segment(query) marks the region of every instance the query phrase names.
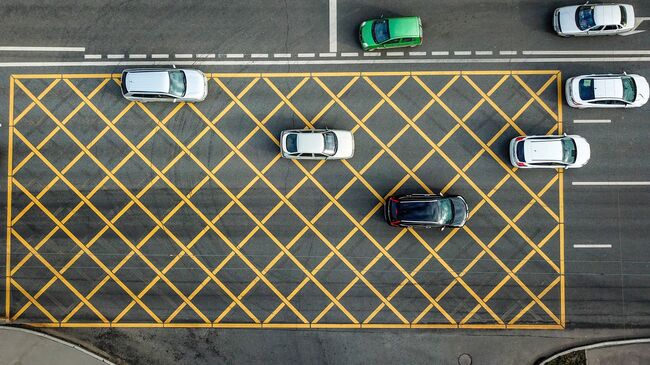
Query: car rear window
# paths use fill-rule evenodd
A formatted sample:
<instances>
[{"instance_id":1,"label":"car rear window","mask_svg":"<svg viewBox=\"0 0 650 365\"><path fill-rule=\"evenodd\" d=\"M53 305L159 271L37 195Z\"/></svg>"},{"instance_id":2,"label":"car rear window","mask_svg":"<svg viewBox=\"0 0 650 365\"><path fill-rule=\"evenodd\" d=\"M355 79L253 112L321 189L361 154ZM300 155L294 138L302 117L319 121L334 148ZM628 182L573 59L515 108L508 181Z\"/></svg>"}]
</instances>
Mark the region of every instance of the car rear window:
<instances>
[{"instance_id":1,"label":"car rear window","mask_svg":"<svg viewBox=\"0 0 650 365\"><path fill-rule=\"evenodd\" d=\"M592 100L595 98L594 85L593 79L582 79L579 83L579 90L580 98L583 100Z\"/></svg>"},{"instance_id":2,"label":"car rear window","mask_svg":"<svg viewBox=\"0 0 650 365\"><path fill-rule=\"evenodd\" d=\"M518 160L522 162L526 162L524 154L524 141L518 141L516 145L516 156Z\"/></svg>"},{"instance_id":3,"label":"car rear window","mask_svg":"<svg viewBox=\"0 0 650 365\"><path fill-rule=\"evenodd\" d=\"M594 10L595 6L581 6L577 9L576 16L576 22L578 26L581 30L586 30L596 25L594 19Z\"/></svg>"},{"instance_id":4,"label":"car rear window","mask_svg":"<svg viewBox=\"0 0 650 365\"><path fill-rule=\"evenodd\" d=\"M627 26L627 14L626 10L624 6L618 6L620 7L621 15L621 25L625 26L626 24Z\"/></svg>"},{"instance_id":5,"label":"car rear window","mask_svg":"<svg viewBox=\"0 0 650 365\"><path fill-rule=\"evenodd\" d=\"M623 99L628 102L633 102L636 98L636 85L634 79L631 77L624 77L622 78L623 88Z\"/></svg>"},{"instance_id":6,"label":"car rear window","mask_svg":"<svg viewBox=\"0 0 650 365\"><path fill-rule=\"evenodd\" d=\"M170 84L170 88L169 93L173 95L181 97L185 95L186 89L186 81L185 72L179 70L179 71L169 71Z\"/></svg>"},{"instance_id":7,"label":"car rear window","mask_svg":"<svg viewBox=\"0 0 650 365\"><path fill-rule=\"evenodd\" d=\"M374 22L372 28L372 32L373 38L376 43L382 43L386 41L390 38L389 33L388 21L385 19L379 19Z\"/></svg>"},{"instance_id":8,"label":"car rear window","mask_svg":"<svg viewBox=\"0 0 650 365\"><path fill-rule=\"evenodd\" d=\"M296 153L297 151L297 135L292 133L287 135L285 140L285 144L287 152L292 153Z\"/></svg>"}]
</instances>

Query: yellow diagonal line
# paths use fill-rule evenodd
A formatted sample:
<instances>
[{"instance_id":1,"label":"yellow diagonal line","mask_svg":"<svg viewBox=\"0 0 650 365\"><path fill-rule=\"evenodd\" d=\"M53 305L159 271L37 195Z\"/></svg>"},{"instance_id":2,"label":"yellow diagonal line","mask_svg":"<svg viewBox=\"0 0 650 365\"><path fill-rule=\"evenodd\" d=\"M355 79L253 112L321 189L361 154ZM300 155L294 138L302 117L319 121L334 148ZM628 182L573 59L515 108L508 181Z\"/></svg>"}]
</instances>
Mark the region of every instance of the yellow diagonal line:
<instances>
[{"instance_id":1,"label":"yellow diagonal line","mask_svg":"<svg viewBox=\"0 0 650 365\"><path fill-rule=\"evenodd\" d=\"M37 97L38 100L42 100L42 98L46 96L61 80L62 79L54 79ZM31 102L19 115L15 117L16 118L12 121L14 122L14 126L30 111L31 111L36 104L35 102ZM21 82L17 80L16 78L16 82Z\"/></svg>"},{"instance_id":2,"label":"yellow diagonal line","mask_svg":"<svg viewBox=\"0 0 650 365\"><path fill-rule=\"evenodd\" d=\"M535 301L531 300L528 305L523 308L508 324L511 325L515 324L523 315L529 311L531 307L535 304ZM549 284L539 295L539 298L543 298L547 293L559 283L561 282L561 277L557 277L554 281Z\"/></svg>"},{"instance_id":3,"label":"yellow diagonal line","mask_svg":"<svg viewBox=\"0 0 650 365\"><path fill-rule=\"evenodd\" d=\"M20 285L18 283L14 278L11 278L11 284L19 290L29 301L31 303L35 306L44 314L54 323L59 323L50 312L45 308L34 298ZM12 318L13 322L17 320L19 316L17 315Z\"/></svg>"},{"instance_id":4,"label":"yellow diagonal line","mask_svg":"<svg viewBox=\"0 0 650 365\"><path fill-rule=\"evenodd\" d=\"M513 75L513 77L535 100L541 106L552 116L554 120L558 120L558 115L552 111L544 101L542 101L538 94L533 91L518 75ZM555 74L551 79L555 78Z\"/></svg>"}]
</instances>

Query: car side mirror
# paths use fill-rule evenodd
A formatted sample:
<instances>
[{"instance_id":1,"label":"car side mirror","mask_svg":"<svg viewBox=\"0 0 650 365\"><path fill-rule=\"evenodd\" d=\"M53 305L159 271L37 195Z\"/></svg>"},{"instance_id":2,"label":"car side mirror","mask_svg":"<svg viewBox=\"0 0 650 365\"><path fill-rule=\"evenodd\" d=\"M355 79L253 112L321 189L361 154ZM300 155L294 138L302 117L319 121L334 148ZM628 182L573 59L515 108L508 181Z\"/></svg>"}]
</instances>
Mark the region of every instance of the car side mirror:
<instances>
[{"instance_id":1,"label":"car side mirror","mask_svg":"<svg viewBox=\"0 0 650 365\"><path fill-rule=\"evenodd\" d=\"M176 66L174 65L171 66L175 69L176 69Z\"/></svg>"},{"instance_id":2,"label":"car side mirror","mask_svg":"<svg viewBox=\"0 0 650 365\"><path fill-rule=\"evenodd\" d=\"M445 227L446 226L444 226L443 227L442 226L440 230L441 232L444 231Z\"/></svg>"}]
</instances>

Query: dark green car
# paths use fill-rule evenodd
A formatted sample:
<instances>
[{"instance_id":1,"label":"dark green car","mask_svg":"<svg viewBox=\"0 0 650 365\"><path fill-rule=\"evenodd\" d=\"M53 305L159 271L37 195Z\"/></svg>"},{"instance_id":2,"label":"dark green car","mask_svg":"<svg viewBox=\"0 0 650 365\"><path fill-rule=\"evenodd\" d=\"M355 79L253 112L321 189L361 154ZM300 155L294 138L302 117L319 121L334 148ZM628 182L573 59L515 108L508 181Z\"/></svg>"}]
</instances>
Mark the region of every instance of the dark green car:
<instances>
[{"instance_id":1,"label":"dark green car","mask_svg":"<svg viewBox=\"0 0 650 365\"><path fill-rule=\"evenodd\" d=\"M364 21L359 28L359 36L362 48L366 51L370 51L378 49L382 49L402 47L412 47L421 45L422 41L422 25L419 17L401 17L397 18L383 18Z\"/></svg>"}]
</instances>

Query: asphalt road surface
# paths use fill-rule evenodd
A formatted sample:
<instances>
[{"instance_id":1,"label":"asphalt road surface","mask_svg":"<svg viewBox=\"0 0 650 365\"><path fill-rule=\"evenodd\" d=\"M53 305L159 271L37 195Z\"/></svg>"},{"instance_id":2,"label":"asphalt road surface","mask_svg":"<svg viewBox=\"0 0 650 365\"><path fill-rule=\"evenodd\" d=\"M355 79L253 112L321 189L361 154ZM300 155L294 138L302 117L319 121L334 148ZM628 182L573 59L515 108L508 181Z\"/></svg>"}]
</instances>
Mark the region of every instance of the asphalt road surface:
<instances>
[{"instance_id":1,"label":"asphalt road surface","mask_svg":"<svg viewBox=\"0 0 650 365\"><path fill-rule=\"evenodd\" d=\"M2 280L4 313L12 322L42 326L130 363L265 362L364 362L453 363L466 352L479 364L527 364L554 350L593 339L647 336L650 317L648 226L650 175L647 160L647 108L599 111L570 109L563 100L563 81L578 74L627 72L650 76L650 45L646 34L588 39L564 39L553 35L549 18L554 8L569 2L524 1L348 2L285 1L112 3L90 2L4 2L0 64L0 115L10 116L0 126L1 184L10 215ZM119 72L126 67L172 65L198 67L210 77L210 95L200 104L139 105L125 101L119 94ZM381 203L389 194L427 191L464 194L473 212L466 229L440 232L392 229L382 221ZM507 142L519 134L578 134L590 141L592 156L586 167L561 172L512 170L508 167ZM281 130L309 126L354 129L357 153L349 162L295 163L279 159L276 138ZM356 31L359 21L382 15L419 15L423 18L425 41L420 48L365 54L358 48ZM633 1L638 17L650 16L650 4Z\"/></svg>"}]
</instances>

